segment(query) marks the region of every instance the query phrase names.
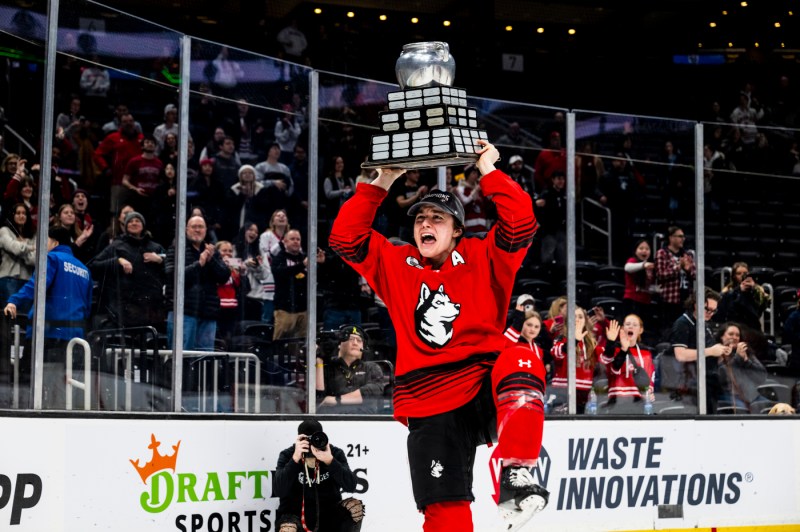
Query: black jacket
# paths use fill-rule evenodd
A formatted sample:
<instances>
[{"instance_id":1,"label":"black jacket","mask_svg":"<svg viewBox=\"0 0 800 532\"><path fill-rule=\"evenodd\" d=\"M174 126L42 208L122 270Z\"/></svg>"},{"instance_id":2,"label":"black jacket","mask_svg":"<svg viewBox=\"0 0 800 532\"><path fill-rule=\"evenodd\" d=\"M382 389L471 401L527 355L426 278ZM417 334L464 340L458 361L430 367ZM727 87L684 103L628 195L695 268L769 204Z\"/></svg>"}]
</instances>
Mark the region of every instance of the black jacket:
<instances>
[{"instance_id":1,"label":"black jacket","mask_svg":"<svg viewBox=\"0 0 800 532\"><path fill-rule=\"evenodd\" d=\"M151 252L163 256L165 252L164 247L155 242L147 234L142 238L135 238L129 235L124 235L113 241L87 264L94 279L99 282L101 312L105 311L109 313L113 322L119 326L159 325L152 320L162 321L166 315L164 311L166 307L163 291L165 283L165 262L145 262L143 253ZM132 272L126 275L119 261L120 257L132 263Z\"/></svg>"},{"instance_id":2,"label":"black jacket","mask_svg":"<svg viewBox=\"0 0 800 532\"><path fill-rule=\"evenodd\" d=\"M201 252L187 241L185 253L184 288L184 315L209 320L216 319L219 311L220 303L217 290L218 285L227 281L231 272L216 250L213 256L205 265L201 266L199 260ZM169 301L169 305L173 306L175 257L175 247L171 245L167 252L165 273L166 277L166 295Z\"/></svg>"},{"instance_id":3,"label":"black jacket","mask_svg":"<svg viewBox=\"0 0 800 532\"><path fill-rule=\"evenodd\" d=\"M313 483L310 487L306 481L304 461L299 464L293 461L294 446L284 449L279 456L273 482L272 490L273 496L281 498L277 513L277 520L280 520L282 516L288 514L300 517L303 503L305 502L306 526L312 531L317 521L316 509L317 497L319 501L319 515L323 518L320 522L319 532L339 531L338 523L331 522L337 514L338 503L342 500L341 492L353 493L355 489L357 480L355 475L350 469L345 455L341 448L330 445L333 460L329 466L320 463L319 476L319 483Z\"/></svg>"},{"instance_id":4,"label":"black jacket","mask_svg":"<svg viewBox=\"0 0 800 532\"><path fill-rule=\"evenodd\" d=\"M306 257L304 253L293 255L282 248L273 259L271 267L275 282L274 309L293 313L298 313L307 311L307 269L303 262Z\"/></svg>"}]
</instances>

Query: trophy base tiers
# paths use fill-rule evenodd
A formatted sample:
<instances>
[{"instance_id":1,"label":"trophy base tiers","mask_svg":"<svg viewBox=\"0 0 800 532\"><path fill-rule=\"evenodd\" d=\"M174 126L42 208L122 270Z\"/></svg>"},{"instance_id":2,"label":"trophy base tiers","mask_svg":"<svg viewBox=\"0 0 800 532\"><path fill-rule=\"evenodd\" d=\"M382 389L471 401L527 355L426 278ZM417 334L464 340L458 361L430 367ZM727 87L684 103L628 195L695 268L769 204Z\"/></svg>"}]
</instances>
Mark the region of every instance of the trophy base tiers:
<instances>
[{"instance_id":1,"label":"trophy base tiers","mask_svg":"<svg viewBox=\"0 0 800 532\"><path fill-rule=\"evenodd\" d=\"M361 168L367 169L386 168L415 169L422 169L446 166L467 165L477 161L479 157L476 153L452 153L444 154L406 157L397 159L385 159L377 161L368 161L361 164Z\"/></svg>"}]
</instances>

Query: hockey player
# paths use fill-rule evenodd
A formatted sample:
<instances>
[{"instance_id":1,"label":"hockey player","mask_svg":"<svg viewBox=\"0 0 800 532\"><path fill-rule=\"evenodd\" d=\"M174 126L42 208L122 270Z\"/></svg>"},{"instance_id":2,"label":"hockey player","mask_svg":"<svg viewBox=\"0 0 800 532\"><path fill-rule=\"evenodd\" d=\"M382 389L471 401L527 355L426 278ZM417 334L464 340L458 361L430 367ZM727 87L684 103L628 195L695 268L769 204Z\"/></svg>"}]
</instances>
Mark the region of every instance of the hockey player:
<instances>
[{"instance_id":1,"label":"hockey player","mask_svg":"<svg viewBox=\"0 0 800 532\"><path fill-rule=\"evenodd\" d=\"M424 197L407 212L414 217L414 244L396 246L370 227L376 212L392 183L404 173L402 169L382 168L372 184L359 184L355 196L343 205L330 234L331 247L362 275L387 306L397 334L396 383L394 393L394 416L410 428L407 443L413 491L417 506L424 514L424 531L472 531L472 479L476 445L491 443L491 431L497 430L499 448L495 455L503 459L498 500L505 530L516 530L547 504L548 491L535 484L529 470L534 467L540 450L543 424L544 369L541 360L527 347L506 347L503 332L514 279L537 228L529 195L494 165L500 154L489 142L479 141L482 146L477 152L482 192L496 204L499 220L484 237L464 237L464 208L453 194L436 190Z\"/></svg>"}]
</instances>

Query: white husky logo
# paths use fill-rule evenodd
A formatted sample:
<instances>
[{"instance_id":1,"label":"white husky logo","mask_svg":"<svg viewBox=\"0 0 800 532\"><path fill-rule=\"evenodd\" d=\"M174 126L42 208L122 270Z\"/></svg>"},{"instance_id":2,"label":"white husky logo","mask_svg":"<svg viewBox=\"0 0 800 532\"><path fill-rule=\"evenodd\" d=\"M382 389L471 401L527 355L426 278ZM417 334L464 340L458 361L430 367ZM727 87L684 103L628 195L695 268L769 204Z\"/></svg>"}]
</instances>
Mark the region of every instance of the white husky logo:
<instances>
[{"instance_id":1,"label":"white husky logo","mask_svg":"<svg viewBox=\"0 0 800 532\"><path fill-rule=\"evenodd\" d=\"M426 284L422 283L418 302L415 312L416 331L419 337L428 345L435 348L443 347L451 340L453 332L453 321L460 315L460 304L452 302L450 298L444 291L444 286L440 285L437 291L432 291Z\"/></svg>"},{"instance_id":2,"label":"white husky logo","mask_svg":"<svg viewBox=\"0 0 800 532\"><path fill-rule=\"evenodd\" d=\"M433 460L431 466L431 475L435 478L440 478L442 475L443 469L444 469L440 462L436 460Z\"/></svg>"}]
</instances>

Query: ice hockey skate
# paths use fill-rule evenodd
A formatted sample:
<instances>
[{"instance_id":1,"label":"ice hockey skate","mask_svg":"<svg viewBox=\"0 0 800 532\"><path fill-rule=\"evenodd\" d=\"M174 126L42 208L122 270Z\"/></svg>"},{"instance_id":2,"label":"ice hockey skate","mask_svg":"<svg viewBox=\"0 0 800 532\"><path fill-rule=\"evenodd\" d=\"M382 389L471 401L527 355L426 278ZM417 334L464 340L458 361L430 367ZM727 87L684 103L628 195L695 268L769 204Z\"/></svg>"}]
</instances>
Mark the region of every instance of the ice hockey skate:
<instances>
[{"instance_id":1,"label":"ice hockey skate","mask_svg":"<svg viewBox=\"0 0 800 532\"><path fill-rule=\"evenodd\" d=\"M525 467L508 467L503 470L500 482L500 492L498 504L498 509L502 522L496 531L512 532L518 530L548 504L549 492L534 482L529 470Z\"/></svg>"}]
</instances>

